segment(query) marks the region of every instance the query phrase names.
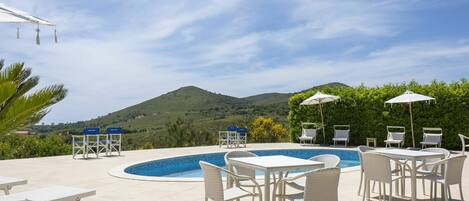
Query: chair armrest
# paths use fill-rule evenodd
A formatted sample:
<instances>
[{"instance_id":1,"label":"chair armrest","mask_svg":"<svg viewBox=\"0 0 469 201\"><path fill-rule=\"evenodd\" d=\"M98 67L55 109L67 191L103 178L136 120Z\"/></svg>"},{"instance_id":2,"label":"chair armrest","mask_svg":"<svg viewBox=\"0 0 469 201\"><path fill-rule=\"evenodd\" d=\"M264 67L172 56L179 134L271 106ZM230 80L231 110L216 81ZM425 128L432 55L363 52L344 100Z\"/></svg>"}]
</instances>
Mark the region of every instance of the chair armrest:
<instances>
[{"instance_id":1,"label":"chair armrest","mask_svg":"<svg viewBox=\"0 0 469 201\"><path fill-rule=\"evenodd\" d=\"M451 158L446 158L448 159L444 159L436 162L431 163L432 166L433 164L432 172L436 172L438 169L440 165L445 165L445 163Z\"/></svg>"},{"instance_id":2,"label":"chair armrest","mask_svg":"<svg viewBox=\"0 0 469 201\"><path fill-rule=\"evenodd\" d=\"M407 168L410 170L411 170L411 169L410 165L407 164L408 160L407 160L403 162L400 161L396 159L390 158L390 160L394 161L396 164L404 166L404 171L406 167Z\"/></svg>"},{"instance_id":3,"label":"chair armrest","mask_svg":"<svg viewBox=\"0 0 469 201\"><path fill-rule=\"evenodd\" d=\"M280 179L279 182L290 182L296 180L305 176L305 173L304 173L297 175L293 177L289 177L289 178L287 177Z\"/></svg>"},{"instance_id":4,"label":"chair armrest","mask_svg":"<svg viewBox=\"0 0 469 201\"><path fill-rule=\"evenodd\" d=\"M468 139L469 141L469 137L461 134L458 135L463 139Z\"/></svg>"},{"instance_id":5,"label":"chair armrest","mask_svg":"<svg viewBox=\"0 0 469 201\"><path fill-rule=\"evenodd\" d=\"M240 179L249 180L254 183L259 193L259 195L262 199L262 190L260 186L257 181L253 178L249 176L241 175L236 174L228 170L223 168L218 168L223 172L224 172L229 176L234 179L237 184L238 184Z\"/></svg>"}]
</instances>

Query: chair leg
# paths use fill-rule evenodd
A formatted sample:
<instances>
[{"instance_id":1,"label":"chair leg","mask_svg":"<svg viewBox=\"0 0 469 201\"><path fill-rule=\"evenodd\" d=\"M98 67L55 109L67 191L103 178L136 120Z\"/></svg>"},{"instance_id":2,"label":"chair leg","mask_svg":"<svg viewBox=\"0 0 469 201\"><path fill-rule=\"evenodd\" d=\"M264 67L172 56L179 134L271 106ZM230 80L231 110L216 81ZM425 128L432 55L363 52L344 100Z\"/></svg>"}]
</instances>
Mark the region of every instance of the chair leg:
<instances>
[{"instance_id":1,"label":"chair leg","mask_svg":"<svg viewBox=\"0 0 469 201\"><path fill-rule=\"evenodd\" d=\"M445 201L448 201L448 186L442 184L443 189L442 187L442 189L444 192L444 197Z\"/></svg>"},{"instance_id":2,"label":"chair leg","mask_svg":"<svg viewBox=\"0 0 469 201\"><path fill-rule=\"evenodd\" d=\"M449 199L452 200L451 192L449 184L447 187L447 191Z\"/></svg>"},{"instance_id":3,"label":"chair leg","mask_svg":"<svg viewBox=\"0 0 469 201\"><path fill-rule=\"evenodd\" d=\"M10 187L6 187L2 190L4 190L4 194L7 195L9 195L10 194L9 190L12 189Z\"/></svg>"},{"instance_id":4,"label":"chair leg","mask_svg":"<svg viewBox=\"0 0 469 201\"><path fill-rule=\"evenodd\" d=\"M376 181L373 181L372 192L375 193L375 187Z\"/></svg>"},{"instance_id":5,"label":"chair leg","mask_svg":"<svg viewBox=\"0 0 469 201\"><path fill-rule=\"evenodd\" d=\"M370 191L369 185L370 187L370 181L367 179L365 179L364 188L363 198L362 201L365 201L365 198L366 196L368 201L369 199L370 192L369 189Z\"/></svg>"},{"instance_id":6,"label":"chair leg","mask_svg":"<svg viewBox=\"0 0 469 201\"><path fill-rule=\"evenodd\" d=\"M386 197L384 196L388 195L386 193L386 185L384 182L383 187L384 200Z\"/></svg>"},{"instance_id":7,"label":"chair leg","mask_svg":"<svg viewBox=\"0 0 469 201\"><path fill-rule=\"evenodd\" d=\"M362 185L363 180L362 182L364 174L364 173L361 169L360 178L360 182L358 191L357 195L360 196Z\"/></svg>"},{"instance_id":8,"label":"chair leg","mask_svg":"<svg viewBox=\"0 0 469 201\"><path fill-rule=\"evenodd\" d=\"M393 192L392 187L392 181L390 184L390 189L389 193L390 191L389 196L389 201L392 201L392 190ZM396 180L396 182L397 182L397 181Z\"/></svg>"},{"instance_id":9,"label":"chair leg","mask_svg":"<svg viewBox=\"0 0 469 201\"><path fill-rule=\"evenodd\" d=\"M257 187L253 187L253 194L255 194L256 188ZM256 196L252 196L252 201L254 201L254 197Z\"/></svg>"},{"instance_id":10,"label":"chair leg","mask_svg":"<svg viewBox=\"0 0 469 201\"><path fill-rule=\"evenodd\" d=\"M433 200L433 183L434 182L430 181L430 193L429 197L430 195L430 200Z\"/></svg>"},{"instance_id":11,"label":"chair leg","mask_svg":"<svg viewBox=\"0 0 469 201\"><path fill-rule=\"evenodd\" d=\"M425 185L425 181L426 180L422 179L422 184L423 190L422 188L423 192L423 195L426 195Z\"/></svg>"},{"instance_id":12,"label":"chair leg","mask_svg":"<svg viewBox=\"0 0 469 201\"><path fill-rule=\"evenodd\" d=\"M462 188L462 184L460 183L459 185L459 189L460 193L461 201L464 201L463 193Z\"/></svg>"}]
</instances>

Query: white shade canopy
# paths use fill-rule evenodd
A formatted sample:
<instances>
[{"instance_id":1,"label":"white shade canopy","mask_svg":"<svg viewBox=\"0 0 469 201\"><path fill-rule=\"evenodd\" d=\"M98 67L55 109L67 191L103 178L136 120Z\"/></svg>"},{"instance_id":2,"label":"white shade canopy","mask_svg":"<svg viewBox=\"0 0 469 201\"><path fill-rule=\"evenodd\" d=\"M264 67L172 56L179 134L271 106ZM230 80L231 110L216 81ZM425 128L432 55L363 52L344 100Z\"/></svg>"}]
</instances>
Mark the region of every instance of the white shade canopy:
<instances>
[{"instance_id":1,"label":"white shade canopy","mask_svg":"<svg viewBox=\"0 0 469 201\"><path fill-rule=\"evenodd\" d=\"M385 102L385 103L389 104L400 103L409 103L423 101L427 101L436 100L432 97L431 97L415 93L409 90L407 90L401 95L393 98Z\"/></svg>"},{"instance_id":2,"label":"white shade canopy","mask_svg":"<svg viewBox=\"0 0 469 201\"><path fill-rule=\"evenodd\" d=\"M35 24L37 25L36 34L36 44L40 45L39 31L40 33L39 25L56 26L56 25L48 21L32 15L20 10L3 5L5 4L0 3L0 23L16 23L18 24L17 33L17 39L19 39L19 24L22 23L31 24ZM54 32L54 40L57 44L57 37L55 29Z\"/></svg>"},{"instance_id":3,"label":"white shade canopy","mask_svg":"<svg viewBox=\"0 0 469 201\"><path fill-rule=\"evenodd\" d=\"M2 4L0 4L0 22L3 23L25 23L29 22L28 20L21 18L11 14L11 12L7 11L2 9Z\"/></svg>"},{"instance_id":4,"label":"white shade canopy","mask_svg":"<svg viewBox=\"0 0 469 201\"><path fill-rule=\"evenodd\" d=\"M320 104L328 102L331 102L340 99L340 97L332 95L326 94L320 93L322 92L317 92L316 94L303 101L300 105L311 105Z\"/></svg>"},{"instance_id":5,"label":"white shade canopy","mask_svg":"<svg viewBox=\"0 0 469 201\"><path fill-rule=\"evenodd\" d=\"M4 5L4 4L0 3L0 22L22 23L28 23L41 24L50 26L54 26L56 25L48 21L34 16L26 12L10 7Z\"/></svg>"}]
</instances>

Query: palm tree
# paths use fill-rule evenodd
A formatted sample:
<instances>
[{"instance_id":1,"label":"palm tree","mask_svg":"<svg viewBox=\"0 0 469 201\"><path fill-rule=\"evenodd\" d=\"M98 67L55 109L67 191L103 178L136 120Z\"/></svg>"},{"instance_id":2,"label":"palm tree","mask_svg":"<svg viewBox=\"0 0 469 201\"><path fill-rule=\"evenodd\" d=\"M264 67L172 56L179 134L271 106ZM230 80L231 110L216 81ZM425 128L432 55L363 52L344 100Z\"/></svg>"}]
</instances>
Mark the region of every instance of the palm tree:
<instances>
[{"instance_id":1,"label":"palm tree","mask_svg":"<svg viewBox=\"0 0 469 201\"><path fill-rule=\"evenodd\" d=\"M53 85L33 92L29 92L39 83L39 76L31 76L31 68L24 68L24 63L14 63L3 69L4 65L4 60L0 60L0 134L8 133L16 129L36 123L42 119L49 111L49 107L65 98L67 91L62 85Z\"/></svg>"}]
</instances>

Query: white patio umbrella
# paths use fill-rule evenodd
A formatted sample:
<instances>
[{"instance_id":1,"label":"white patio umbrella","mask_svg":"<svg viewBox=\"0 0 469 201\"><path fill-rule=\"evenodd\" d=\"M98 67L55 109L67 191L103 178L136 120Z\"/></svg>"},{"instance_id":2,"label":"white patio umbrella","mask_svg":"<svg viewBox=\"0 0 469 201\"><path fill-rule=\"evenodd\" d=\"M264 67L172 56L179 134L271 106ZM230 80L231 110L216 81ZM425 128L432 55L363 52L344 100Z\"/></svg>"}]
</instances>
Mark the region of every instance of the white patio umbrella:
<instances>
[{"instance_id":1,"label":"white patio umbrella","mask_svg":"<svg viewBox=\"0 0 469 201\"><path fill-rule=\"evenodd\" d=\"M385 104L392 104L390 105L397 103L407 103L409 106L410 115L411 129L413 146L415 149L415 141L413 124L412 105L413 102L425 101L428 102L436 100L432 97L427 96L415 93L409 90L407 90L401 95L393 98L385 102Z\"/></svg>"},{"instance_id":2,"label":"white patio umbrella","mask_svg":"<svg viewBox=\"0 0 469 201\"><path fill-rule=\"evenodd\" d=\"M17 31L17 37L19 40L19 24L24 23L30 23L35 24L37 25L36 34L36 44L40 45L39 31L40 33L39 25L55 26L54 27L54 41L57 43L56 25L48 21L35 16L31 15L26 12L13 8L4 5L4 4L0 3L0 23L16 23L18 24Z\"/></svg>"},{"instance_id":3,"label":"white patio umbrella","mask_svg":"<svg viewBox=\"0 0 469 201\"><path fill-rule=\"evenodd\" d=\"M322 125L323 135L323 142L325 145L325 133L323 113L322 108L322 104L325 103L335 101L339 99L340 99L340 97L332 95L326 94L320 93L322 92L317 92L317 93L303 101L300 105L319 105L321 116Z\"/></svg>"}]
</instances>

